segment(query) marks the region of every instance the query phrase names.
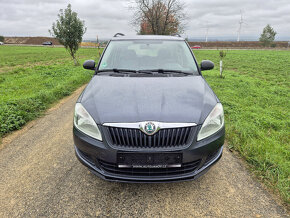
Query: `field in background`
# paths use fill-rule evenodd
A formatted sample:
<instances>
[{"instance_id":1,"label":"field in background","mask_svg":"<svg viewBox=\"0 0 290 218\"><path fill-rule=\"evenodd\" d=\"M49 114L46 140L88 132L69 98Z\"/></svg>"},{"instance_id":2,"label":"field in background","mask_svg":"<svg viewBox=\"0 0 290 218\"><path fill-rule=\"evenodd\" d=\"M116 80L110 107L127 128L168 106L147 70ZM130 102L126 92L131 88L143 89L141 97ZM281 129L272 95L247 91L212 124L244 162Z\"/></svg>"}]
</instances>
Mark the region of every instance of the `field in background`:
<instances>
[{"instance_id":1,"label":"field in background","mask_svg":"<svg viewBox=\"0 0 290 218\"><path fill-rule=\"evenodd\" d=\"M245 48L254 49L269 49L269 46L265 48L259 41L238 41L240 42L234 41L212 41L206 42L202 41L204 42L189 42L190 46L200 45L202 49L203 48L224 48L243 49L247 49ZM270 48L286 49L290 49L290 47L287 41L274 41L272 46Z\"/></svg>"},{"instance_id":2,"label":"field in background","mask_svg":"<svg viewBox=\"0 0 290 218\"><path fill-rule=\"evenodd\" d=\"M54 44L52 45L60 45L59 41L55 38L51 37L5 37L4 42L6 44L19 44L36 45L42 45L43 42L50 41Z\"/></svg>"},{"instance_id":3,"label":"field in background","mask_svg":"<svg viewBox=\"0 0 290 218\"><path fill-rule=\"evenodd\" d=\"M289 171L290 165L289 152L289 90L289 83L290 55L289 51L246 51L229 51L224 61L225 71L225 79L219 78L218 67L214 70L203 73L206 79L219 97L224 106L226 121L226 138L230 147L238 151L253 167L256 173L265 183L279 192L285 201L289 203ZM64 48L40 47L0 46L0 137L9 132L20 128L28 121L38 116L53 103L59 99L69 94L78 87L89 81L93 72L83 70L81 66L75 67L71 59ZM199 62L204 59L210 59L218 66L218 51L196 50L194 52ZM78 55L81 63L86 59L97 59L97 49L83 49L79 50Z\"/></svg>"},{"instance_id":4,"label":"field in background","mask_svg":"<svg viewBox=\"0 0 290 218\"><path fill-rule=\"evenodd\" d=\"M81 44L79 45L86 47L97 47L97 43L89 42L81 42Z\"/></svg>"},{"instance_id":5,"label":"field in background","mask_svg":"<svg viewBox=\"0 0 290 218\"><path fill-rule=\"evenodd\" d=\"M189 42L190 46L199 45L203 48L228 48L243 49L247 48L252 49L264 49L266 48L258 41L238 41L240 42L234 41L212 41L206 42L202 41L198 42L196 41L192 41L194 42ZM31 45L42 45L43 42L50 41L55 45L60 45L60 44L57 39L56 39L52 37L5 37L4 43L7 44ZM273 46L269 48L273 49L277 48L280 49L290 49L290 44L286 41L274 41ZM96 43L94 42L83 42L82 41L81 46L89 47L88 46L92 47L96 47ZM104 45L101 46L104 47Z\"/></svg>"}]
</instances>

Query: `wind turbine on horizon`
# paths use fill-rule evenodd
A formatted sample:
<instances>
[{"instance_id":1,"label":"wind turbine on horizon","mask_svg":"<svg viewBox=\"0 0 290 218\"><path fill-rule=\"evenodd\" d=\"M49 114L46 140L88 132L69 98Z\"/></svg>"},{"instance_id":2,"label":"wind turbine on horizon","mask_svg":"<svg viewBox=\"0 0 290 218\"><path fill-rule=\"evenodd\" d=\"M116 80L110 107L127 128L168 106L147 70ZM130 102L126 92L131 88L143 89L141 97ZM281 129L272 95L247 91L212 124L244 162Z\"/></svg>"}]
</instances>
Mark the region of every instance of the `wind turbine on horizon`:
<instances>
[{"instance_id":1,"label":"wind turbine on horizon","mask_svg":"<svg viewBox=\"0 0 290 218\"><path fill-rule=\"evenodd\" d=\"M206 25L205 27L202 27L206 29L205 36L205 42L208 42L208 37L209 27L208 22L207 20Z\"/></svg>"},{"instance_id":2,"label":"wind turbine on horizon","mask_svg":"<svg viewBox=\"0 0 290 218\"><path fill-rule=\"evenodd\" d=\"M240 37L242 26L242 25L247 23L244 22L242 11L241 9L240 12L241 17L239 22L239 26L237 39L238 43L240 41Z\"/></svg>"},{"instance_id":3,"label":"wind turbine on horizon","mask_svg":"<svg viewBox=\"0 0 290 218\"><path fill-rule=\"evenodd\" d=\"M206 28L206 35L205 42L208 42L208 36L209 28L208 23L207 21Z\"/></svg>"}]
</instances>

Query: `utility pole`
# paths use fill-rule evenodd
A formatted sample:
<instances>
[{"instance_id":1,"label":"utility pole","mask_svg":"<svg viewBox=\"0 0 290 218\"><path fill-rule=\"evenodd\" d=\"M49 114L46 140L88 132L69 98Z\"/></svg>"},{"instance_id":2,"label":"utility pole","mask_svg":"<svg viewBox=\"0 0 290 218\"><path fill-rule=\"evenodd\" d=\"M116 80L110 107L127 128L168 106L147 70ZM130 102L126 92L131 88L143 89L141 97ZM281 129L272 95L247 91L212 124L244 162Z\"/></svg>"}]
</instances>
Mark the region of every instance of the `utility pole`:
<instances>
[{"instance_id":1,"label":"utility pole","mask_svg":"<svg viewBox=\"0 0 290 218\"><path fill-rule=\"evenodd\" d=\"M240 36L241 32L242 24L244 24L244 22L242 14L242 10L240 10L240 13L241 17L239 23L238 35L237 39L238 43L240 40Z\"/></svg>"}]
</instances>

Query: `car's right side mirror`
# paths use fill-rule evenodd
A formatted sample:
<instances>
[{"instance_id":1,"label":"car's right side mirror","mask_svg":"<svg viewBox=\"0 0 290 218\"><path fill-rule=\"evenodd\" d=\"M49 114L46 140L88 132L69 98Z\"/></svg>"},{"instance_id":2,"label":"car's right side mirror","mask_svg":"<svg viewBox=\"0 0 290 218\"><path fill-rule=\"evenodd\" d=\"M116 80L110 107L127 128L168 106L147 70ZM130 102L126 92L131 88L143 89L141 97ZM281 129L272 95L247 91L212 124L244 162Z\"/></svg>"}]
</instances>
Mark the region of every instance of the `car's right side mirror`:
<instances>
[{"instance_id":1,"label":"car's right side mirror","mask_svg":"<svg viewBox=\"0 0 290 218\"><path fill-rule=\"evenodd\" d=\"M85 69L91 70L95 70L95 61L93 60L88 60L84 62L83 67Z\"/></svg>"},{"instance_id":2,"label":"car's right side mirror","mask_svg":"<svg viewBox=\"0 0 290 218\"><path fill-rule=\"evenodd\" d=\"M212 61L208 60L203 60L201 63L200 68L202 71L209 70L213 69L214 67L214 63Z\"/></svg>"}]
</instances>

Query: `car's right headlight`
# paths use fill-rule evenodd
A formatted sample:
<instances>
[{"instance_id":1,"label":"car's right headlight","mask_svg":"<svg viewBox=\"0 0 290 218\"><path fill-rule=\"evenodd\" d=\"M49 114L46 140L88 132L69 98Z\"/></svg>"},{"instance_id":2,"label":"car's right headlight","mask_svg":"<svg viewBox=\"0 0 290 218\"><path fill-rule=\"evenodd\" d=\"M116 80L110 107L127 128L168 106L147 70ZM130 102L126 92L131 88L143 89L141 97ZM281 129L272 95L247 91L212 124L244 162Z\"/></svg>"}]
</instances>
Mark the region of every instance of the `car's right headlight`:
<instances>
[{"instance_id":1,"label":"car's right headlight","mask_svg":"<svg viewBox=\"0 0 290 218\"><path fill-rule=\"evenodd\" d=\"M197 141L199 141L205 138L206 138L220 130L224 125L224 113L223 108L221 103L217 103L216 105L205 120L199 132L197 137Z\"/></svg>"},{"instance_id":2,"label":"car's right headlight","mask_svg":"<svg viewBox=\"0 0 290 218\"><path fill-rule=\"evenodd\" d=\"M102 138L101 133L97 125L93 119L90 115L82 105L81 103L76 103L75 107L74 120L74 125L77 129L86 134L98 140L102 141Z\"/></svg>"}]
</instances>

